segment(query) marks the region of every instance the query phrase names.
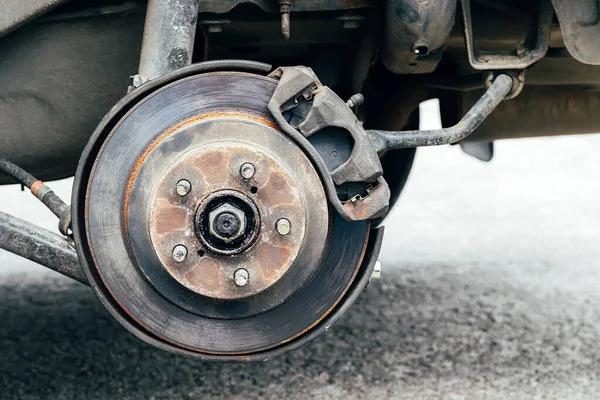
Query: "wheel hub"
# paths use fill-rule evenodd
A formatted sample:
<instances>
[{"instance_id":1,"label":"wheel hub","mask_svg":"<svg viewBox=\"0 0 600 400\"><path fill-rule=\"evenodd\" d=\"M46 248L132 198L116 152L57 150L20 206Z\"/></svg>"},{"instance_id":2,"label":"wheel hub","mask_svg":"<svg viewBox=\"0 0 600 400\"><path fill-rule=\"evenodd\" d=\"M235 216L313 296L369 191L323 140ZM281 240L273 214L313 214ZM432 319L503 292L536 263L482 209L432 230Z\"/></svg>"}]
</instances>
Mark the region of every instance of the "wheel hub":
<instances>
[{"instance_id":1,"label":"wheel hub","mask_svg":"<svg viewBox=\"0 0 600 400\"><path fill-rule=\"evenodd\" d=\"M134 253L138 255L154 251L162 268L178 282L193 292L215 299L238 299L257 294L272 286L289 272L293 279L276 291L279 296L289 295L289 288L298 289L315 269L326 242L328 221L326 197L318 176L305 155L279 132L267 125L233 114L193 122L178 129L154 144L153 151L138 158L139 169L130 177L131 192L128 200L128 231ZM172 251L177 245L185 247L189 255L181 262L173 260ZM240 286L235 283L235 272L239 269L245 269L249 275L247 284ZM284 218L294 227L285 236L277 232L277 223ZM183 180L190 183L190 190L182 197L177 191L177 184ZM255 171L250 179L242 175L242 165L252 165ZM150 279L156 272L153 265L139 265ZM285 158L279 154L281 147L289 149ZM156 286L165 293L159 280ZM173 153L173 148L184 149Z\"/></svg>"}]
</instances>

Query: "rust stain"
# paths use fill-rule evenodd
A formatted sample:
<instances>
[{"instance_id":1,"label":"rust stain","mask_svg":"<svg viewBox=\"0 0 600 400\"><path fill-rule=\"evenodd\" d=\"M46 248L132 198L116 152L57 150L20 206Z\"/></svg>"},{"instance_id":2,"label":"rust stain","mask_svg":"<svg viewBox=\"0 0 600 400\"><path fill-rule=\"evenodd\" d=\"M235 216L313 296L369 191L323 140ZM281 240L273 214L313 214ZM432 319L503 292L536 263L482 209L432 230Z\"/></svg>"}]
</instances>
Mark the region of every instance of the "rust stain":
<instances>
[{"instance_id":1,"label":"rust stain","mask_svg":"<svg viewBox=\"0 0 600 400\"><path fill-rule=\"evenodd\" d=\"M221 276L220 269L220 264L214 260L206 258L199 262L185 274L185 278L191 288L194 288L199 286L204 288L203 294L213 297L218 298L221 293L221 285L219 277Z\"/></svg>"},{"instance_id":2,"label":"rust stain","mask_svg":"<svg viewBox=\"0 0 600 400\"><path fill-rule=\"evenodd\" d=\"M273 284L282 277L287 270L288 270L292 253L289 248L276 246L265 243L256 250L256 261L261 277L265 280L269 282L269 286Z\"/></svg>"},{"instance_id":3,"label":"rust stain","mask_svg":"<svg viewBox=\"0 0 600 400\"><path fill-rule=\"evenodd\" d=\"M182 208L169 205L167 206L159 205L154 208L155 218L152 219L156 222L152 228L156 230L157 234L162 235L177 230L185 229L187 226L188 215L186 210Z\"/></svg>"},{"instance_id":4,"label":"rust stain","mask_svg":"<svg viewBox=\"0 0 600 400\"><path fill-rule=\"evenodd\" d=\"M194 167L198 169L207 184L216 184L224 181L227 176L229 161L230 163L231 154L223 149L219 149L212 152L206 153L194 160L193 163Z\"/></svg>"}]
</instances>

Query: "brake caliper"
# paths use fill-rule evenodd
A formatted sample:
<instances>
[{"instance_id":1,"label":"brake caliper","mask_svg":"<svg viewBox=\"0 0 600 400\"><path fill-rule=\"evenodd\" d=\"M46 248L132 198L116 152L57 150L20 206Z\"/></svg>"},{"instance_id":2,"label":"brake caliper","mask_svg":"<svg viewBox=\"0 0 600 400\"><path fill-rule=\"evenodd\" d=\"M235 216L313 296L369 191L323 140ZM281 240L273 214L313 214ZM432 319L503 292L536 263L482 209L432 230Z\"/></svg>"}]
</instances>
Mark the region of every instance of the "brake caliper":
<instances>
[{"instance_id":1,"label":"brake caliper","mask_svg":"<svg viewBox=\"0 0 600 400\"><path fill-rule=\"evenodd\" d=\"M347 104L329 88L322 84L311 69L307 67L298 66L278 68L268 76L280 80L268 105L269 110L282 129L298 143L310 157L317 168L325 184L330 202L344 219L352 221L381 218L387 213L389 206L390 190L383 176L383 170L378 156L361 123ZM335 140L322 140L325 135Z\"/></svg>"}]
</instances>

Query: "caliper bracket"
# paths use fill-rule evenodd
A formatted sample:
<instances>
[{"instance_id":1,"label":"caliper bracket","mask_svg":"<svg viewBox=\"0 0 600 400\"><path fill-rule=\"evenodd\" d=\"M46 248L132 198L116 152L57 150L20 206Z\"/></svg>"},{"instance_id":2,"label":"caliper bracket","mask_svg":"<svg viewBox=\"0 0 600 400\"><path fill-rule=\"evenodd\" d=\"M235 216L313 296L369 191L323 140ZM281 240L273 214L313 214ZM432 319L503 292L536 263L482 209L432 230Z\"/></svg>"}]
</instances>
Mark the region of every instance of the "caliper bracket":
<instances>
[{"instance_id":1,"label":"caliper bracket","mask_svg":"<svg viewBox=\"0 0 600 400\"><path fill-rule=\"evenodd\" d=\"M383 177L383 170L377 153L360 122L347 104L329 88L322 84L309 67L296 66L278 68L268 76L280 80L268 105L269 110L282 129L298 143L309 156L315 165L325 184L328 196L333 206L343 218L350 221L373 219L383 217L388 211L390 195L389 187ZM328 128L344 131L349 137L348 143L352 146L350 155L342 164L334 167L328 167L321 152L308 140L314 135ZM338 196L339 188L352 192L343 199Z\"/></svg>"}]
</instances>

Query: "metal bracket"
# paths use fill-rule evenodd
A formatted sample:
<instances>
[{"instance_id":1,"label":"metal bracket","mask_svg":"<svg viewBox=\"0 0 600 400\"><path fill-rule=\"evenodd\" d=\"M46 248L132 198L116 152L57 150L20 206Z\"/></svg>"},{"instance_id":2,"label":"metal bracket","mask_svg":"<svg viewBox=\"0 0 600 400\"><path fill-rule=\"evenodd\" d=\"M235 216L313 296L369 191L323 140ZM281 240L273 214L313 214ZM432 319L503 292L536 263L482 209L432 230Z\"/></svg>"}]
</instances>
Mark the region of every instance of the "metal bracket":
<instances>
[{"instance_id":1,"label":"metal bracket","mask_svg":"<svg viewBox=\"0 0 600 400\"><path fill-rule=\"evenodd\" d=\"M490 70L525 69L545 56L548 48L549 39L552 21L554 13L550 0L540 0L539 18L536 29L529 33L524 42L524 48L512 50L516 53L512 55L500 54L496 52L488 52L479 50L475 45L473 36L470 0L461 0L464 24L464 34L469 61L473 68L479 70ZM525 47L530 44L531 46Z\"/></svg>"},{"instance_id":2,"label":"metal bracket","mask_svg":"<svg viewBox=\"0 0 600 400\"><path fill-rule=\"evenodd\" d=\"M383 171L379 158L362 125L348 105L329 88L323 85L310 68L298 66L275 69L269 76L280 81L269 103L268 108L282 129L294 139L311 158L325 183L328 195L335 209L347 220L363 220L383 217L389 208L390 190L382 176ZM312 145L309 139L319 132L330 128L341 130L351 138L351 151L347 159L340 165L329 168L323 158L324 154ZM359 184L360 192L352 194L343 200L339 199L337 189L347 184Z\"/></svg>"}]
</instances>

